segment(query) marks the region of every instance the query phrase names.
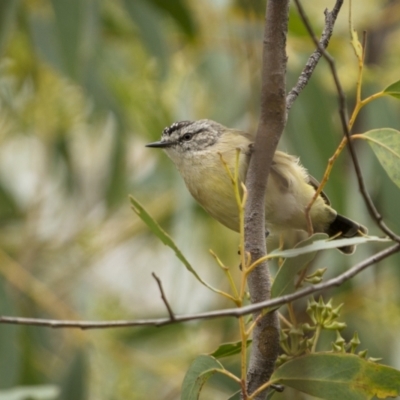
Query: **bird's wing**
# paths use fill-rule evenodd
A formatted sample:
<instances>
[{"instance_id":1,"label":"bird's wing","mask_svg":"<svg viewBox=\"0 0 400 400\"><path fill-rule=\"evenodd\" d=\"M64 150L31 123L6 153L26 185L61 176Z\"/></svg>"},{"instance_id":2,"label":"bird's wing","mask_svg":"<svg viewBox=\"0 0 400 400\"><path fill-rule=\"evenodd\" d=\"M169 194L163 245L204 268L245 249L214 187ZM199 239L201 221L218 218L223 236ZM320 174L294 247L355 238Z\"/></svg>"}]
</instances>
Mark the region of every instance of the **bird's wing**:
<instances>
[{"instance_id":1,"label":"bird's wing","mask_svg":"<svg viewBox=\"0 0 400 400\"><path fill-rule=\"evenodd\" d=\"M279 169L275 161L272 161L271 170L270 170L279 183L281 188L287 190L289 189L290 185L290 183L286 176L283 175Z\"/></svg>"},{"instance_id":2,"label":"bird's wing","mask_svg":"<svg viewBox=\"0 0 400 400\"><path fill-rule=\"evenodd\" d=\"M314 187L315 190L317 190L320 184L319 181L312 176L310 175L308 175L309 180L309 184ZM320 194L321 196L324 200L327 205L331 205L331 203L329 197L322 191Z\"/></svg>"},{"instance_id":3,"label":"bird's wing","mask_svg":"<svg viewBox=\"0 0 400 400\"><path fill-rule=\"evenodd\" d=\"M316 190L317 190L319 186L319 182L312 176L308 174L306 170L298 164L298 160L294 157L283 152L277 151L275 154L274 159L271 166L271 171L278 180L280 184L283 189L288 189L291 184L291 174L284 174L288 171L292 171L292 173L300 171L302 178ZM327 205L331 204L329 199L327 195L323 192L321 192L321 196L324 200ZM294 165L299 167L295 168L287 168Z\"/></svg>"}]
</instances>

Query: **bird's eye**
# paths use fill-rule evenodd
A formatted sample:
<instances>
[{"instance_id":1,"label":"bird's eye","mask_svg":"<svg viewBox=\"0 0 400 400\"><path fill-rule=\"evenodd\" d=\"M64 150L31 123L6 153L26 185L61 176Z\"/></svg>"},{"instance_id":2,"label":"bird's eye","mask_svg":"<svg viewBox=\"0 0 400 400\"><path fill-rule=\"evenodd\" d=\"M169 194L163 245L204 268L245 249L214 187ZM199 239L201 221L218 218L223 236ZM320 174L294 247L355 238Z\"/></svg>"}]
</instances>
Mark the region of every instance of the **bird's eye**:
<instances>
[{"instance_id":1,"label":"bird's eye","mask_svg":"<svg viewBox=\"0 0 400 400\"><path fill-rule=\"evenodd\" d=\"M190 133L186 133L182 138L183 141L187 141L191 140L192 136L192 134Z\"/></svg>"}]
</instances>

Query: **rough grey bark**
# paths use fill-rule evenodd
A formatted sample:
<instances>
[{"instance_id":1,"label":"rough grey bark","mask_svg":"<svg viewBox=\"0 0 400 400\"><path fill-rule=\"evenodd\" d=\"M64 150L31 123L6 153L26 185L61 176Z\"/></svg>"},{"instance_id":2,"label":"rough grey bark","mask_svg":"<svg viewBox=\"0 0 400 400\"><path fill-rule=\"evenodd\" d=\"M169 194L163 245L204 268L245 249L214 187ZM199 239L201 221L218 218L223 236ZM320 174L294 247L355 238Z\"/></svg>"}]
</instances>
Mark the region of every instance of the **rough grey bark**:
<instances>
[{"instance_id":1,"label":"rough grey bark","mask_svg":"<svg viewBox=\"0 0 400 400\"><path fill-rule=\"evenodd\" d=\"M261 113L253 151L246 180L246 185L249 193L245 212L245 243L246 251L250 253L252 261L258 259L266 254L265 228L265 194L268 176L274 154L285 125L286 108L285 95L286 53L286 43L289 0L268 0L267 4L263 48L263 57L261 99ZM247 390L250 394L269 379L274 369L274 364L279 352L279 323L276 312L272 312L261 318L253 332L253 344L249 362ZM248 284L252 303L267 300L270 296L271 281L267 263L263 263L250 274ZM257 400L265 399L265 392L257 396ZM257 318L259 313L255 313L253 318Z\"/></svg>"}]
</instances>

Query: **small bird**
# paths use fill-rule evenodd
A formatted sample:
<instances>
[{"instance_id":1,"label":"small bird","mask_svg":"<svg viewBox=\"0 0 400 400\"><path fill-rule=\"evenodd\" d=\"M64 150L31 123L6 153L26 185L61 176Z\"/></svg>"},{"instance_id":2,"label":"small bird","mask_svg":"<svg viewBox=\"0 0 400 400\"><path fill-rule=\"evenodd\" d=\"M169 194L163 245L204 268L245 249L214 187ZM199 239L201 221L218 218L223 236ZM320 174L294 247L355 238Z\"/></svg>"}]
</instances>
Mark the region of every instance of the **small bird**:
<instances>
[{"instance_id":1,"label":"small bird","mask_svg":"<svg viewBox=\"0 0 400 400\"><path fill-rule=\"evenodd\" d=\"M245 132L228 128L212 120L204 119L195 121L178 121L163 130L161 140L147 145L146 147L162 148L173 161L183 178L191 194L204 209L214 218L227 227L235 231L239 232L239 215L231 181L221 162L221 155L233 174L235 169L237 149L240 149L239 164L239 181L245 182L254 136ZM266 228L272 234L282 234L286 231L298 230L307 231L307 223L304 210L311 200L319 183L308 174L297 158L281 151L276 151L273 160L266 190L265 211ZM325 232L331 237L349 238L366 234L367 228L339 214L332 208L326 195L322 193L315 201L310 211L310 216L314 232ZM343 253L350 254L354 252L356 246L346 246L338 249Z\"/></svg>"}]
</instances>

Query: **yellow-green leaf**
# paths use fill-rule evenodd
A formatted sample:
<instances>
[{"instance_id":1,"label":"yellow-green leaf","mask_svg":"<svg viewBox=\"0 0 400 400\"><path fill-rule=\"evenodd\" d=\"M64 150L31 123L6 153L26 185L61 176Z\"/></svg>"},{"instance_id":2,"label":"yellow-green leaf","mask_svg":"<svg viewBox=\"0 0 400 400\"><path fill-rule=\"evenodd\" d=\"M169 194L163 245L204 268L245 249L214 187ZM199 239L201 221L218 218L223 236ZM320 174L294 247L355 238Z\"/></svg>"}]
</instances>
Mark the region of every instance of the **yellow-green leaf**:
<instances>
[{"instance_id":1,"label":"yellow-green leaf","mask_svg":"<svg viewBox=\"0 0 400 400\"><path fill-rule=\"evenodd\" d=\"M356 355L345 353L341 354L333 353L316 353L300 357L287 362L277 369L271 377L272 382L289 386L318 398L329 400L369 400L375 396L382 398L400 396L400 371L389 367L368 361Z\"/></svg>"},{"instance_id":2,"label":"yellow-green leaf","mask_svg":"<svg viewBox=\"0 0 400 400\"><path fill-rule=\"evenodd\" d=\"M382 92L388 95L389 95L398 99L400 99L400 80L398 80L385 88Z\"/></svg>"},{"instance_id":3,"label":"yellow-green leaf","mask_svg":"<svg viewBox=\"0 0 400 400\"><path fill-rule=\"evenodd\" d=\"M394 129L388 128L382 128L369 131L361 135L355 135L355 137L367 140L382 166L385 170L393 182L400 188L400 132Z\"/></svg>"},{"instance_id":4,"label":"yellow-green leaf","mask_svg":"<svg viewBox=\"0 0 400 400\"><path fill-rule=\"evenodd\" d=\"M178 259L182 262L189 272L190 272L204 285L213 291L220 294L223 293L217 289L216 289L203 280L197 273L186 258L181 251L177 246L173 240L161 227L150 215L144 208L133 196L129 196L131 204L133 210L142 220L149 228L164 244L172 249L175 253Z\"/></svg>"}]
</instances>

